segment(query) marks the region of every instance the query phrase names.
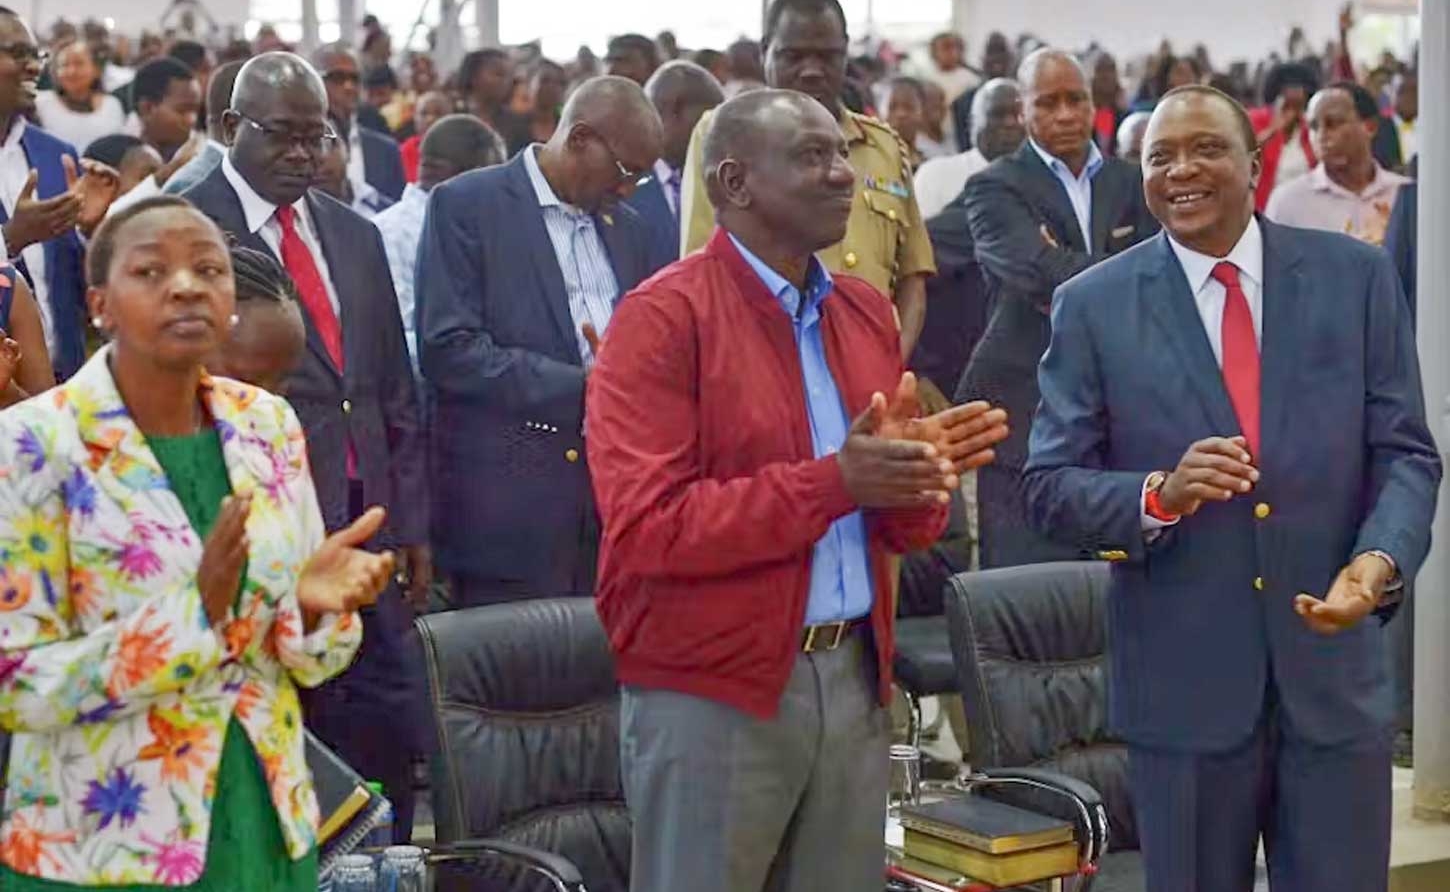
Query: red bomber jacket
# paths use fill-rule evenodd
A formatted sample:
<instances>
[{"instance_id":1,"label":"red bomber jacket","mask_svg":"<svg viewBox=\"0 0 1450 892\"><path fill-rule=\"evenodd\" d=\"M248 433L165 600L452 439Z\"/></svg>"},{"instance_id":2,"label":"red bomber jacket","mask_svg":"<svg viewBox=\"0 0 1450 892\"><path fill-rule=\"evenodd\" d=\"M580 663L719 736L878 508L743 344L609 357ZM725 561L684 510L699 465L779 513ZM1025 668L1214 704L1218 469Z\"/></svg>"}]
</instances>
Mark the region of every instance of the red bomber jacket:
<instances>
[{"instance_id":1,"label":"red bomber jacket","mask_svg":"<svg viewBox=\"0 0 1450 892\"><path fill-rule=\"evenodd\" d=\"M814 545L834 520L856 509L834 456L814 459L801 367L790 318L721 229L703 250L666 268L628 294L616 309L587 388L585 443L603 528L597 595L598 611L615 652L617 677L625 684L667 689L716 700L763 718L774 717L800 647ZM889 300L859 278L836 274L833 291L821 302L822 332L827 358L850 419L864 411L874 391L892 394L902 372L898 330ZM945 509L866 512L874 595L872 618L882 704L889 698L894 624L887 555L926 547L943 533L947 515Z\"/></svg>"}]
</instances>

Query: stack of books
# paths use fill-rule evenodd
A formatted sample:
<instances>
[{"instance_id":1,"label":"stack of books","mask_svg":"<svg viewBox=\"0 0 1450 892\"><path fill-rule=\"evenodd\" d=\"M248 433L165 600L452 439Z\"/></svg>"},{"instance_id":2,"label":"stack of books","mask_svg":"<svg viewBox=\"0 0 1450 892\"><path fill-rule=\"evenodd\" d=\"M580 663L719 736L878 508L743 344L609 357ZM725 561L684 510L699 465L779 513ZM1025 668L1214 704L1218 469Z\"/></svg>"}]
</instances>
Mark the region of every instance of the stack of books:
<instances>
[{"instance_id":1,"label":"stack of books","mask_svg":"<svg viewBox=\"0 0 1450 892\"><path fill-rule=\"evenodd\" d=\"M965 796L928 804L901 808L901 823L905 832L904 855L897 867L930 882L926 888L959 890L1012 887L1075 874L1078 867L1078 848L1071 823L1018 808L978 796Z\"/></svg>"}]
</instances>

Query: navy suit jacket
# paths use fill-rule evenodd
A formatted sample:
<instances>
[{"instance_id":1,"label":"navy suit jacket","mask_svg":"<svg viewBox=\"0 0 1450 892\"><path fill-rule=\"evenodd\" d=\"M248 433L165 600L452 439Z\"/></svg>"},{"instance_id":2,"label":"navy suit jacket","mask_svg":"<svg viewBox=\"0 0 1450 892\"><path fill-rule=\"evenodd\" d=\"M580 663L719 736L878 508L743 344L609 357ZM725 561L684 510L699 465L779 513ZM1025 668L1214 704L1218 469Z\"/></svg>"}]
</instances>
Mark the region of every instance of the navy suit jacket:
<instances>
[{"instance_id":1,"label":"navy suit jacket","mask_svg":"<svg viewBox=\"0 0 1450 892\"><path fill-rule=\"evenodd\" d=\"M1264 243L1260 480L1253 493L1204 507L1148 544L1141 530L1141 491L1148 472L1173 469L1191 443L1207 437L1237 435L1240 429L1186 278L1164 234L1100 264L1059 287L1054 300L1051 344L1040 367L1041 402L1032 431L1023 488L1031 524L1066 541L1097 539L1127 555L1113 566L1110 617L1111 662L1110 713L1115 728L1133 744L1206 753L1239 746L1255 731L1270 683L1297 734L1312 744L1334 746L1387 730L1394 713L1381 624L1370 620L1332 637L1315 634L1292 609L1298 593L1325 594L1337 573L1358 553L1378 548L1392 556L1405 579L1412 579L1427 551L1442 466L1425 419L1415 344L1395 271L1384 252L1343 235L1261 223Z\"/></svg>"},{"instance_id":2,"label":"navy suit jacket","mask_svg":"<svg viewBox=\"0 0 1450 892\"><path fill-rule=\"evenodd\" d=\"M306 197L339 302L344 346L344 371L338 372L308 314L304 312L308 344L301 364L288 380L287 398L296 410L306 435L311 469L327 530L337 530L350 522L346 453L351 442L366 505L383 505L389 513L385 527L376 542L383 547L426 543L428 530L426 443L401 322L380 232L369 222L319 190L311 190ZM206 179L182 195L242 244L276 257L262 237L249 231L240 201L219 164Z\"/></svg>"},{"instance_id":3,"label":"navy suit jacket","mask_svg":"<svg viewBox=\"0 0 1450 892\"><path fill-rule=\"evenodd\" d=\"M54 333L55 351L50 358L58 380L63 381L76 372L85 361L86 305L85 300L84 249L77 233L72 229L63 235L45 242L45 274ZM67 189L62 157L69 155L79 168L79 161L74 147L28 122L20 140L30 165L38 174L35 197L42 200L55 197ZM33 288L33 278L21 260L17 266ZM8 213L0 205L0 225L8 221Z\"/></svg>"},{"instance_id":4,"label":"navy suit jacket","mask_svg":"<svg viewBox=\"0 0 1450 892\"><path fill-rule=\"evenodd\" d=\"M1403 185L1398 192L1386 234L1384 246L1391 257L1399 274L1406 298L1412 326L1417 322L1417 244L1418 188L1417 181Z\"/></svg>"},{"instance_id":5,"label":"navy suit jacket","mask_svg":"<svg viewBox=\"0 0 1450 892\"><path fill-rule=\"evenodd\" d=\"M359 136L364 157L364 177L367 183L395 203L400 199L406 185L406 180L398 144L389 136L359 125Z\"/></svg>"},{"instance_id":6,"label":"navy suit jacket","mask_svg":"<svg viewBox=\"0 0 1450 892\"><path fill-rule=\"evenodd\" d=\"M649 227L654 243L654 249L660 256L668 258L667 262L676 258L680 249L680 234L679 221L671 210L663 186L656 177L651 177L645 184L637 188L627 203L636 211Z\"/></svg>"},{"instance_id":7,"label":"navy suit jacket","mask_svg":"<svg viewBox=\"0 0 1450 892\"><path fill-rule=\"evenodd\" d=\"M505 165L462 174L433 189L419 247L415 291L420 369L433 394L434 427L444 434L434 439L435 539L440 567L449 572L516 583L539 595L591 595L599 535L581 434L585 375L562 274L521 154ZM621 205L595 217L622 295L658 269L647 227L631 208Z\"/></svg>"}]
</instances>

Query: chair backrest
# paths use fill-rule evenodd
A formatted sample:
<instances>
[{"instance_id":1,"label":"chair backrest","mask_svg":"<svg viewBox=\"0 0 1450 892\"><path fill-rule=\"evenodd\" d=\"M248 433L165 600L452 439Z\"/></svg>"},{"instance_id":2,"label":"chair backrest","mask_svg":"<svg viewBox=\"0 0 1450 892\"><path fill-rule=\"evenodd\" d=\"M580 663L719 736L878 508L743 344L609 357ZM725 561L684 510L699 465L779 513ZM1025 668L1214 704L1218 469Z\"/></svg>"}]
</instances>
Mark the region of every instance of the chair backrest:
<instances>
[{"instance_id":1,"label":"chair backrest","mask_svg":"<svg viewBox=\"0 0 1450 892\"><path fill-rule=\"evenodd\" d=\"M590 597L523 601L427 615L418 619L438 743L432 762L433 800L440 844L471 838L498 838L563 855L579 868L591 892L627 891L631 832L622 789L619 761L619 693L608 642Z\"/></svg>"},{"instance_id":2,"label":"chair backrest","mask_svg":"<svg viewBox=\"0 0 1450 892\"><path fill-rule=\"evenodd\" d=\"M1109 733L1107 717L1107 602L1110 567L1097 561L1030 565L958 574L950 580L945 598L954 661L964 698L972 765L983 768L1037 767L1055 770L1087 782L1099 791L1108 807L1113 849L1137 848L1137 836L1127 784L1127 748Z\"/></svg>"}]
</instances>

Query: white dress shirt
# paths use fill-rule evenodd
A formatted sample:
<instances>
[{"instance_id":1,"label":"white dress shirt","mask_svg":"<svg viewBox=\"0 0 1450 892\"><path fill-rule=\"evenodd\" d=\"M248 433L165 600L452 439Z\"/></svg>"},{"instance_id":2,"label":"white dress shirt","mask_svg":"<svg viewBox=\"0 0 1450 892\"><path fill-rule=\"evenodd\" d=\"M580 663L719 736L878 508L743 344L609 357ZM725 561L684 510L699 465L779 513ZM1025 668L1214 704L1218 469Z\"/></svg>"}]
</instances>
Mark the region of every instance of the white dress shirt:
<instances>
[{"instance_id":1,"label":"white dress shirt","mask_svg":"<svg viewBox=\"0 0 1450 892\"><path fill-rule=\"evenodd\" d=\"M677 171L662 159L657 159L654 166L654 176L659 183L668 205L678 223L680 213L679 205L681 194L681 172Z\"/></svg>"},{"instance_id":2,"label":"white dress shirt","mask_svg":"<svg viewBox=\"0 0 1450 892\"><path fill-rule=\"evenodd\" d=\"M282 227L275 217L276 206L259 195L235 168L229 156L225 156L221 164L224 175L236 193L242 207L248 231L261 237L280 264L282 256L281 247ZM295 226L302 241L312 255L326 288L328 298L335 314L341 319L341 307L326 258L304 195L293 204Z\"/></svg>"},{"instance_id":3,"label":"white dress shirt","mask_svg":"<svg viewBox=\"0 0 1450 892\"><path fill-rule=\"evenodd\" d=\"M353 187L354 195L363 195L367 186L365 174L365 160L360 131L360 126L355 115L348 129L348 143L347 176Z\"/></svg>"},{"instance_id":4,"label":"white dress shirt","mask_svg":"<svg viewBox=\"0 0 1450 892\"><path fill-rule=\"evenodd\" d=\"M415 320L415 306L414 285L416 258L430 193L415 183L410 183L397 203L377 214L373 221L381 233L399 307L405 338L416 377L419 373Z\"/></svg>"},{"instance_id":5,"label":"white dress shirt","mask_svg":"<svg viewBox=\"0 0 1450 892\"><path fill-rule=\"evenodd\" d=\"M1078 222L1083 243L1090 255L1098 246L1092 245L1091 234L1092 181L1105 162L1096 142L1090 140L1088 158L1080 174L1074 175L1065 163L1045 150L1033 140L1029 139L1029 143L1043 162L1063 186Z\"/></svg>"},{"instance_id":6,"label":"white dress shirt","mask_svg":"<svg viewBox=\"0 0 1450 892\"><path fill-rule=\"evenodd\" d=\"M915 174L914 185L918 206L922 220L929 220L942 212L960 195L968 179L990 164L977 147L966 152L928 160L924 162Z\"/></svg>"},{"instance_id":7,"label":"white dress shirt","mask_svg":"<svg viewBox=\"0 0 1450 892\"><path fill-rule=\"evenodd\" d=\"M17 200L25 184L32 166L29 161L21 141L27 125L24 119L17 116L10 132L0 144L0 201L3 205L8 219L14 215ZM45 242L36 242L22 249L20 254L30 275L30 282L40 315L47 346L52 356L57 354L57 343L46 275Z\"/></svg>"},{"instance_id":8,"label":"white dress shirt","mask_svg":"<svg viewBox=\"0 0 1450 892\"><path fill-rule=\"evenodd\" d=\"M1169 243L1184 273L1215 358L1221 369L1223 360L1222 323L1227 295L1227 288L1212 277L1212 271L1219 262L1226 260L1238 268L1240 285L1249 306L1257 345L1262 346L1263 292L1264 279L1262 233L1256 219L1251 217L1249 224L1237 243L1225 258L1216 258L1193 250L1168 237ZM1142 513L1142 530L1153 531L1169 525L1148 515L1145 508Z\"/></svg>"}]
</instances>

